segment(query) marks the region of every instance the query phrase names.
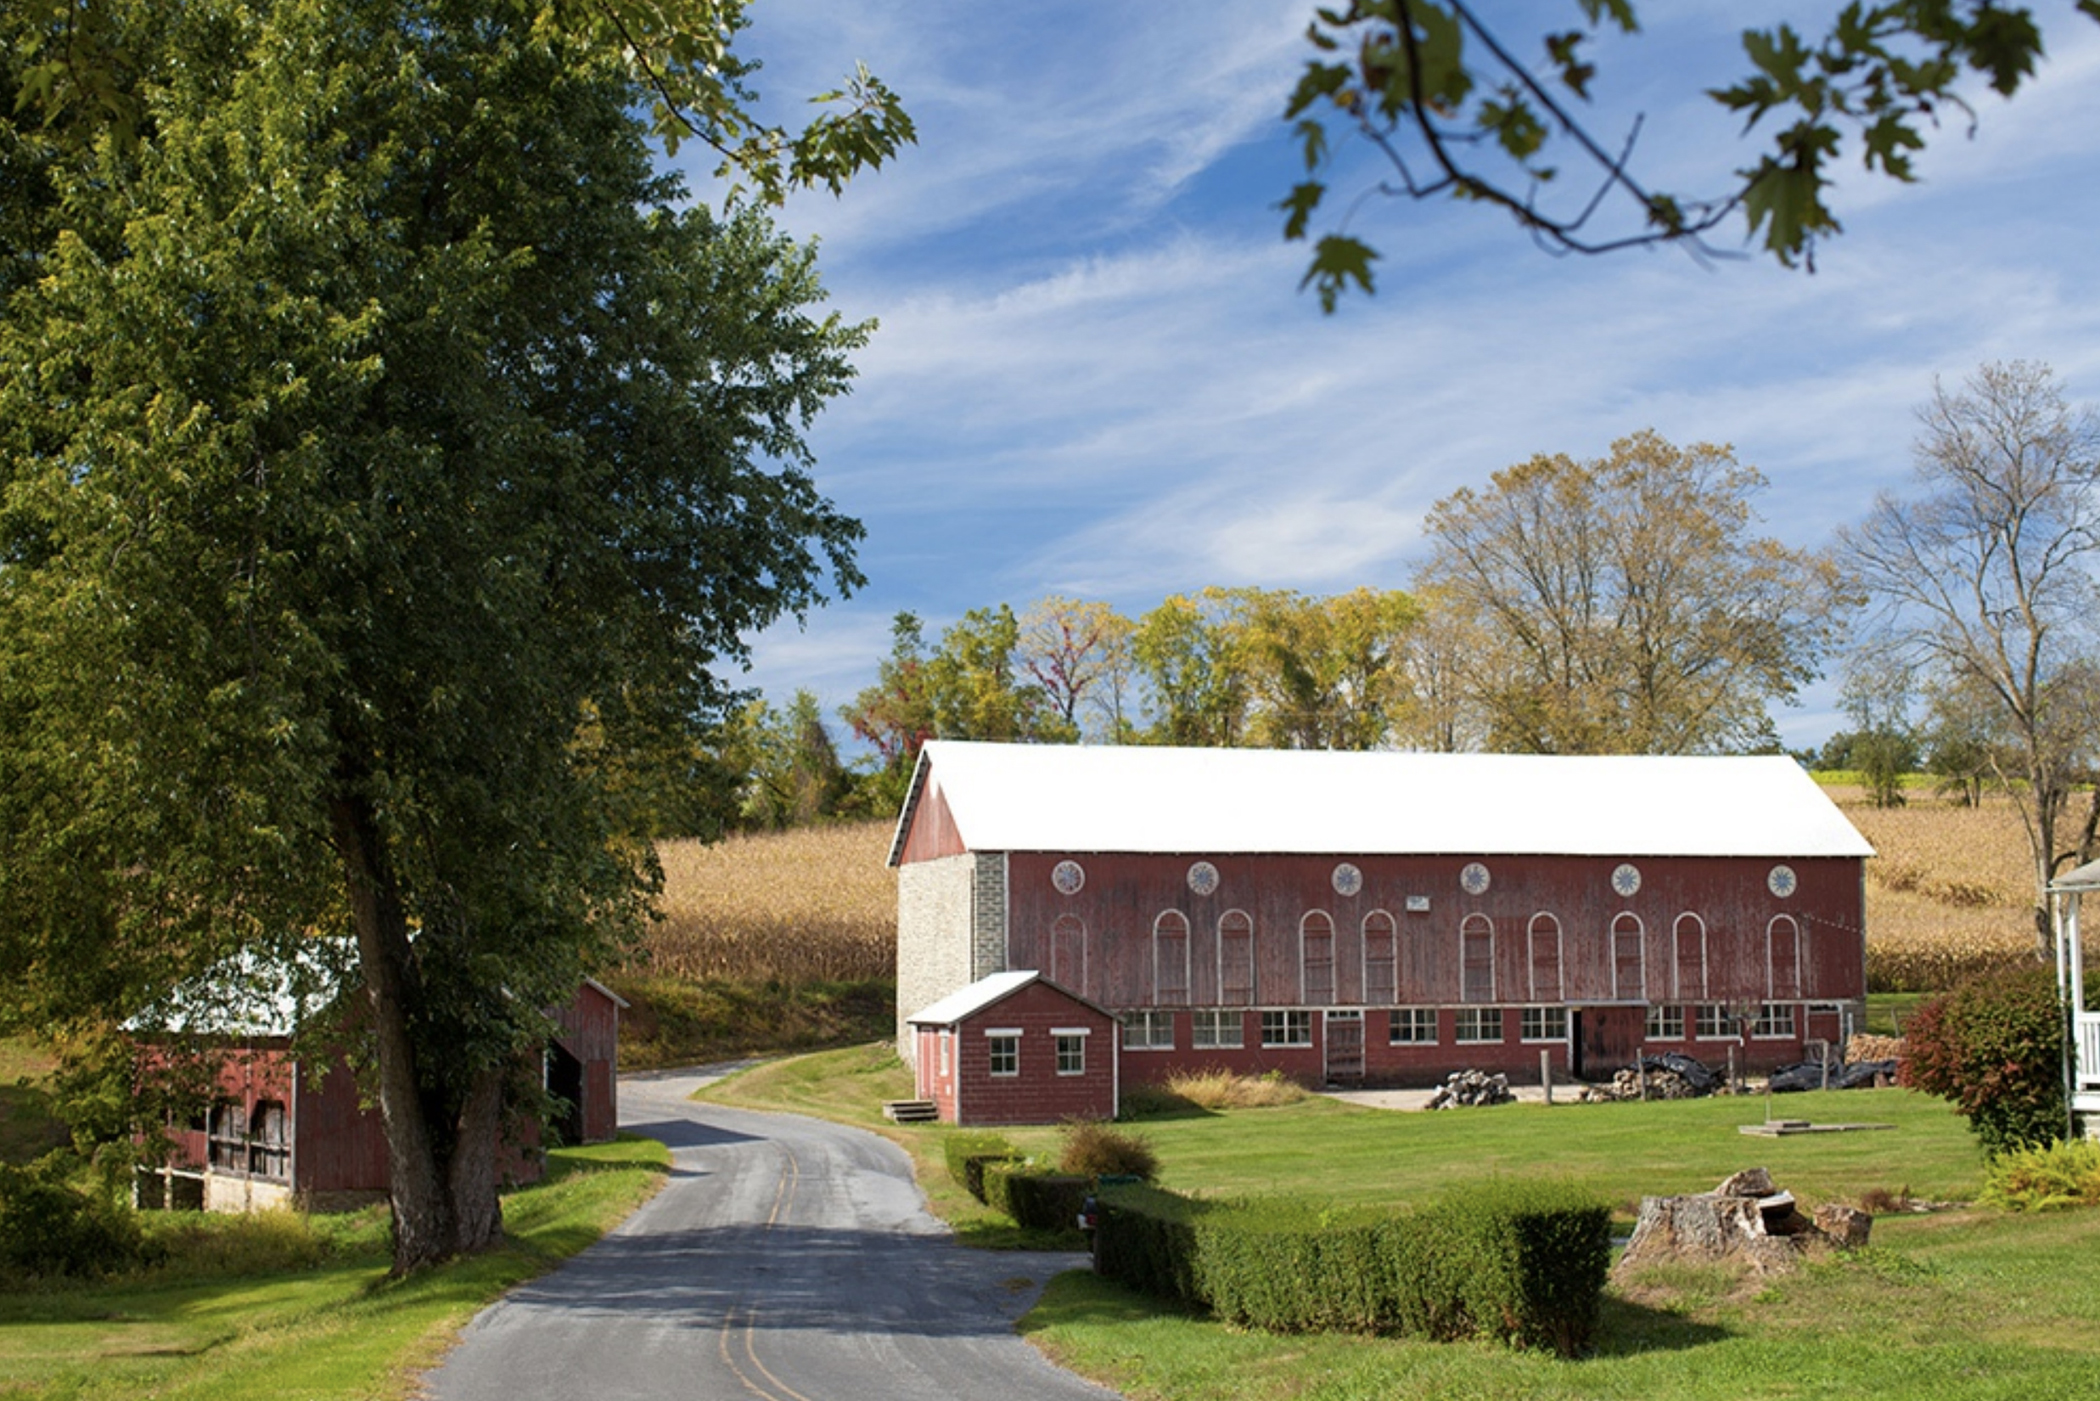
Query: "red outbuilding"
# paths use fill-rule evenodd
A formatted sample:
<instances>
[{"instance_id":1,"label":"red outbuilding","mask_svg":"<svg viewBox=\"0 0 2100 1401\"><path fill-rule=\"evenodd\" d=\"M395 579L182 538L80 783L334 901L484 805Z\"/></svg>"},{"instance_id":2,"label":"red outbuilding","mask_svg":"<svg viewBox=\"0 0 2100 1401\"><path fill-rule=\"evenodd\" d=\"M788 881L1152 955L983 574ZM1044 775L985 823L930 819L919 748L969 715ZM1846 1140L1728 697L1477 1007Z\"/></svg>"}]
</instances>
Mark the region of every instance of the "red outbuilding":
<instances>
[{"instance_id":1,"label":"red outbuilding","mask_svg":"<svg viewBox=\"0 0 2100 1401\"><path fill-rule=\"evenodd\" d=\"M1027 969L996 973L952 993L908 1018L914 1045L918 1095L936 1104L942 1121L961 1124L1021 1124L1115 1117L1119 1088L1119 1022L1112 1013Z\"/></svg>"},{"instance_id":2,"label":"red outbuilding","mask_svg":"<svg viewBox=\"0 0 2100 1401\"><path fill-rule=\"evenodd\" d=\"M916 1062L925 1044L911 1014L1006 970L1027 970L1120 1018L1123 1078L1151 1082L1180 1069L1276 1070L1305 1083L1432 1083L1457 1068L1497 1070L1536 1080L1543 1056L1555 1075L1603 1079L1644 1052L1683 1051L1711 1064L1766 1069L1802 1058L1808 1041L1840 1041L1864 1010L1864 840L1794 760L1783 757L1528 756L1001 745L934 740L923 747L889 858L899 870L899 1047Z\"/></svg>"},{"instance_id":3,"label":"red outbuilding","mask_svg":"<svg viewBox=\"0 0 2100 1401\"><path fill-rule=\"evenodd\" d=\"M390 1178L384 1127L377 1107L361 1102L357 1079L339 1052L318 1061L295 1055L293 1036L301 1019L299 1000L268 987L283 980L247 969L238 982L265 990L247 1004L230 1006L223 994L192 1000L212 1008L200 1019L195 1004L168 1022L200 1046L213 1068L213 1103L196 1119L167 1129L171 1150L162 1164L138 1172L134 1196L140 1206L234 1211L293 1205L321 1211L383 1198ZM616 1052L618 1012L628 1004L596 980L587 979L570 1002L552 1012L557 1028L541 1059L545 1089L564 1107L556 1135L564 1142L601 1141L613 1137L617 1120ZM512 1182L535 1182L542 1173L540 1125L529 1121L505 1149L503 1173ZM166 1034L139 1030L140 1056L148 1068L168 1055Z\"/></svg>"}]
</instances>

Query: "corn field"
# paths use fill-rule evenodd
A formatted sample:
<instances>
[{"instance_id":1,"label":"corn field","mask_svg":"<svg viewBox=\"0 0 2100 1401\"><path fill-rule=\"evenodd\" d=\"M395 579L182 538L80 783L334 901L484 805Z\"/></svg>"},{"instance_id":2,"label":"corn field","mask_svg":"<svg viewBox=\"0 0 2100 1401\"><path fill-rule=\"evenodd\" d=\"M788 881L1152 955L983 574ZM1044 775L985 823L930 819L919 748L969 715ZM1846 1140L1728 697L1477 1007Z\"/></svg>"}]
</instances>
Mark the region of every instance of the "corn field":
<instances>
[{"instance_id":1,"label":"corn field","mask_svg":"<svg viewBox=\"0 0 2100 1401\"><path fill-rule=\"evenodd\" d=\"M623 973L695 981L714 979L785 984L894 978L897 880L884 863L893 826L879 822L794 829L784 833L735 836L713 845L690 841L667 842L658 849L665 876L660 917Z\"/></svg>"},{"instance_id":2,"label":"corn field","mask_svg":"<svg viewBox=\"0 0 2100 1401\"><path fill-rule=\"evenodd\" d=\"M1883 809L1872 808L1858 789L1832 788L1830 794L1880 855L1866 863L1867 973L1871 991L1918 992L1945 990L1978 973L2034 960L2037 951L2033 918L2034 875L2024 831L2012 804L2001 795L1988 795L1980 808L1965 808L1914 791L1906 807Z\"/></svg>"}]
</instances>

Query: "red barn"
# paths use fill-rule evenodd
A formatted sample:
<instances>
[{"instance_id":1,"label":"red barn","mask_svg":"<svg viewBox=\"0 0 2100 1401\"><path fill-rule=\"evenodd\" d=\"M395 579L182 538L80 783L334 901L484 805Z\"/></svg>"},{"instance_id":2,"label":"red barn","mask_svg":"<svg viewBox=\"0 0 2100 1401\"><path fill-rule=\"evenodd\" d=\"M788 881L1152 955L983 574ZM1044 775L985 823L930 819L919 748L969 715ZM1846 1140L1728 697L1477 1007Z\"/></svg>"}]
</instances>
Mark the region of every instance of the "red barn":
<instances>
[{"instance_id":1,"label":"red barn","mask_svg":"<svg viewBox=\"0 0 2100 1401\"><path fill-rule=\"evenodd\" d=\"M229 1022L222 999L213 999L215 1015L203 1021L179 1017L173 1024L207 1036L217 1052L213 1103L202 1116L168 1131L172 1150L163 1166L139 1171L134 1197L140 1206L236 1210L295 1205L317 1211L358 1204L385 1196L390 1176L383 1125L377 1107L361 1104L355 1077L340 1054L317 1065L294 1056L291 1038L300 1014L295 998L266 995ZM542 1059L545 1088L569 1107L556 1128L565 1142L601 1141L614 1135L617 1116L615 1065L618 1011L628 1004L604 986L588 978L572 1000L553 1013L558 1028ZM529 1124L522 1141L507 1148L504 1175L517 1183L537 1180L542 1171L538 1126ZM153 1036L141 1035L141 1055L149 1064L163 1053ZM240 981L251 985L258 980L252 970Z\"/></svg>"},{"instance_id":2,"label":"red barn","mask_svg":"<svg viewBox=\"0 0 2100 1401\"><path fill-rule=\"evenodd\" d=\"M1028 970L997 973L952 993L907 1019L913 1033L918 1096L934 1102L943 1121L961 1124L1053 1123L1069 1119L1113 1119L1118 1103L1119 1023L1112 1013Z\"/></svg>"},{"instance_id":3,"label":"red barn","mask_svg":"<svg viewBox=\"0 0 2100 1401\"><path fill-rule=\"evenodd\" d=\"M920 1051L906 1016L996 972L1029 969L1121 1018L1124 1077L1151 1081L1181 1067L1283 1072L1305 1083L1428 1083L1465 1066L1536 1076L1543 1050L1558 1074L1601 1078L1644 1051L1674 1050L1763 1069L1801 1058L1807 1039L1838 1039L1859 1020L1864 996L1863 861L1873 850L1798 765L1784 757L1517 756L1003 745L934 741L923 748L889 858L899 870L899 1044L908 1059Z\"/></svg>"}]
</instances>

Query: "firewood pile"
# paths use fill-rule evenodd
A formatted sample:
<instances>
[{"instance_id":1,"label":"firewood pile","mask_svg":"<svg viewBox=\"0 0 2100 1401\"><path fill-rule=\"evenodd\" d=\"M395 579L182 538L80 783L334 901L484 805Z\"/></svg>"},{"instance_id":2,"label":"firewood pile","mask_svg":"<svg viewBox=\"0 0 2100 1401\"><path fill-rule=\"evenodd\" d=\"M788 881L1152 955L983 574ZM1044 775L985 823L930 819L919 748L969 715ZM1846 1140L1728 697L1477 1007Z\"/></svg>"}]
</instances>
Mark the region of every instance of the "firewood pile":
<instances>
[{"instance_id":1,"label":"firewood pile","mask_svg":"<svg viewBox=\"0 0 2100 1401\"><path fill-rule=\"evenodd\" d=\"M1605 1084L1585 1087L1577 1096L1577 1102L1596 1103L1650 1099L1673 1100L1700 1097L1721 1092L1723 1079L1694 1058L1677 1053L1667 1054L1641 1057L1637 1066L1621 1069Z\"/></svg>"},{"instance_id":2,"label":"firewood pile","mask_svg":"<svg viewBox=\"0 0 2100 1401\"><path fill-rule=\"evenodd\" d=\"M1904 1038L1898 1037L1859 1033L1846 1040L1844 1058L1847 1063L1890 1061L1900 1060L1905 1048Z\"/></svg>"},{"instance_id":3,"label":"firewood pile","mask_svg":"<svg viewBox=\"0 0 2100 1401\"><path fill-rule=\"evenodd\" d=\"M1475 1070L1462 1070L1451 1074L1425 1106L1430 1109L1439 1109L1499 1104L1513 1102L1515 1097L1509 1086L1506 1075L1499 1073L1492 1074Z\"/></svg>"}]
</instances>

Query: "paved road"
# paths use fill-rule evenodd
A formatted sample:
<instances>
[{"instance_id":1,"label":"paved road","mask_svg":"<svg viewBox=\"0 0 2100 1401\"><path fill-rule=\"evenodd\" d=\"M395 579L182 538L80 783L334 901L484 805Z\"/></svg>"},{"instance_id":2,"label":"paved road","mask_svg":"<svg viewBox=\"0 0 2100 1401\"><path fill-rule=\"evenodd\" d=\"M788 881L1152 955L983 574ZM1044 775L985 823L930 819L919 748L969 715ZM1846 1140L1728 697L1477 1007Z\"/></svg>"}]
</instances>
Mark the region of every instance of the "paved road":
<instances>
[{"instance_id":1,"label":"paved road","mask_svg":"<svg viewBox=\"0 0 2100 1401\"><path fill-rule=\"evenodd\" d=\"M693 1104L685 1097L701 1078L674 1074L621 1081L622 1127L663 1140L672 1149L672 1182L627 1222L556 1271L513 1292L470 1323L460 1346L425 1380L436 1401L618 1401L756 1398L760 1401L945 1401L949 1398L1043 1398L1048 1401L1108 1401L1114 1395L1053 1367L1011 1330L1051 1274L1084 1258L963 1250L924 1210L904 1153L877 1135L820 1121Z\"/></svg>"}]
</instances>

